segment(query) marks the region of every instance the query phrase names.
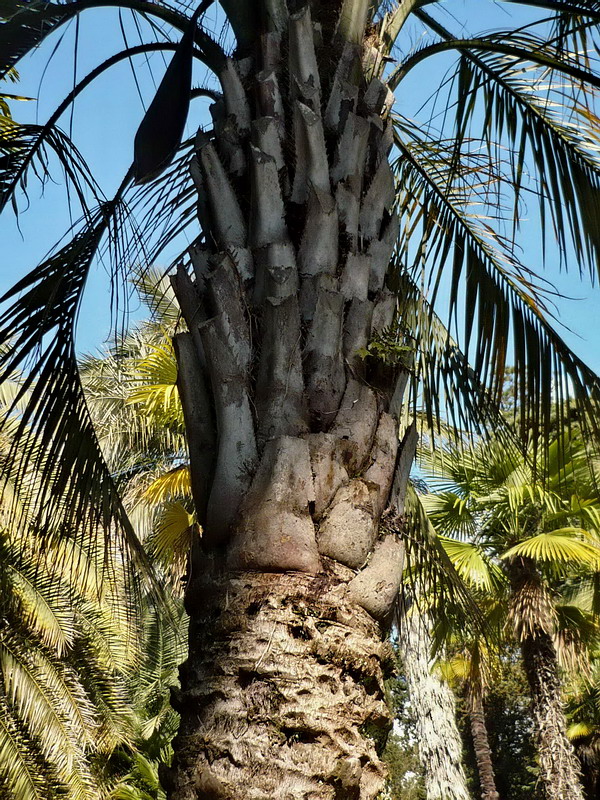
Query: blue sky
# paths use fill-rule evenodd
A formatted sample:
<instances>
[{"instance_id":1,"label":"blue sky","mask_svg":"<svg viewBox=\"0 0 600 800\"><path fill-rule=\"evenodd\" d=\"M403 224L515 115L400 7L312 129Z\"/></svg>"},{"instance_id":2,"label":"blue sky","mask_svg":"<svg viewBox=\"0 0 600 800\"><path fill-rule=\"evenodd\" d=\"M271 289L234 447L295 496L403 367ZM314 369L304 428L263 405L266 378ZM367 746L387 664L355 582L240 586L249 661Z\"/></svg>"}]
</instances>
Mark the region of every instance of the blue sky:
<instances>
[{"instance_id":1,"label":"blue sky","mask_svg":"<svg viewBox=\"0 0 600 800\"><path fill-rule=\"evenodd\" d=\"M108 197L117 187L131 162L133 137L143 114L143 108L128 62L123 62L109 71L77 99L72 116L66 113L61 120L63 130L70 132ZM74 23L63 29L64 39L48 63L59 37L55 36L19 66L21 80L18 86L5 89L39 99L39 101L14 104L13 113L20 122L44 121L72 86L74 74L80 79L90 70L124 45L116 11L102 8L83 15L78 31ZM22 198L19 204L23 211L17 220L8 209L0 220L3 261L0 271L0 291L4 291L16 280L37 263L66 231L71 223L59 169L55 167L51 173L55 182L47 182L43 192L32 175L28 184L28 203ZM556 258L550 252L546 275L564 296L557 301L561 321L573 331L562 333L571 346L591 367L600 373L600 291L588 282L580 283L576 269L566 275L558 271ZM104 268L99 264L90 279L78 330L78 349L90 350L100 346L109 334L111 321L109 283ZM460 26L451 18L468 19L471 32L479 32L493 26L509 25L514 6L477 0L448 0L443 6L446 25L459 32ZM164 69L163 55L154 52L146 65L144 57L138 57L138 82L142 95L148 103ZM406 86L418 96L422 86L434 85L445 63L441 60L422 68ZM528 265L537 269L541 260L539 245L534 235L535 219L523 223L525 254ZM198 100L188 125L189 135L200 123L208 121L206 100ZM128 13L123 19L130 46L137 44L136 33ZM219 32L220 19L211 10L208 21ZM134 301L130 309L134 320L143 314ZM73 44L76 35L79 43L77 62L73 60ZM527 21L528 15L520 13L519 22ZM204 77L199 72L194 83L199 84ZM417 28L412 36L419 37ZM398 102L408 102L404 96Z\"/></svg>"}]
</instances>

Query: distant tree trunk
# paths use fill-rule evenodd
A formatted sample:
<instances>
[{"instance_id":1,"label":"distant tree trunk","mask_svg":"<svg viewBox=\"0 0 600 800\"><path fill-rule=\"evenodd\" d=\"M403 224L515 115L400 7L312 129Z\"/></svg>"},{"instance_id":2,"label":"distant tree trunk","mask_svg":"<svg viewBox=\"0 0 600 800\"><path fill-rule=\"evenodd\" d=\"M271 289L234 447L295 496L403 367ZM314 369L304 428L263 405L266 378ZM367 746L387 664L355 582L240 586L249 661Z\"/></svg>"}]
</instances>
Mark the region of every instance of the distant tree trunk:
<instances>
[{"instance_id":1,"label":"distant tree trunk","mask_svg":"<svg viewBox=\"0 0 600 800\"><path fill-rule=\"evenodd\" d=\"M540 770L540 786L544 800L583 800L580 763L566 734L567 726L562 704L559 664L552 636L555 614L552 599L533 561L527 558L516 558L509 563L509 571L512 589L511 614L517 636L520 640L522 659L531 694L534 734Z\"/></svg>"},{"instance_id":2,"label":"distant tree trunk","mask_svg":"<svg viewBox=\"0 0 600 800\"><path fill-rule=\"evenodd\" d=\"M427 800L469 800L470 796L462 764L462 743L456 723L456 712L454 696L449 686L431 671L431 639L429 631L429 620L416 611L403 616L399 641L400 651L408 687L409 697L416 721L420 759L423 767Z\"/></svg>"},{"instance_id":3,"label":"distant tree trunk","mask_svg":"<svg viewBox=\"0 0 600 800\"><path fill-rule=\"evenodd\" d=\"M467 706L476 762L477 766L482 800L500 800L496 787L491 751L488 736L482 692L477 688L469 687L467 691Z\"/></svg>"},{"instance_id":4,"label":"distant tree trunk","mask_svg":"<svg viewBox=\"0 0 600 800\"><path fill-rule=\"evenodd\" d=\"M540 630L534 635L526 636L521 644L524 667L531 691L535 735L539 761L541 786L545 800L583 800L584 795L581 783L580 765L572 746L566 735L567 724L562 705L558 663L553 640L547 632Z\"/></svg>"},{"instance_id":5,"label":"distant tree trunk","mask_svg":"<svg viewBox=\"0 0 600 800\"><path fill-rule=\"evenodd\" d=\"M399 365L366 362L359 352L394 320L396 300L384 281L398 232L393 175L387 158L391 149L390 94L376 75L376 40L362 47L367 3L353 3L353 14L341 13L342 2L289 3L265 0L244 20L241 3L222 3L234 10L242 43L245 30L260 21L262 33L223 64L220 77L224 97L212 106L215 135L198 134L191 170L198 192L198 211L204 234L189 250L194 276L181 266L172 282L189 331L174 337L189 448L192 490L203 535L195 545L186 607L191 617L189 658L181 668L181 691L172 699L182 718L171 769L162 776L171 800L374 800L386 777L379 757L391 724L383 693L387 646L382 641L401 579L404 552L397 525L417 440L414 425L400 436L398 422L407 375Z\"/></svg>"}]
</instances>

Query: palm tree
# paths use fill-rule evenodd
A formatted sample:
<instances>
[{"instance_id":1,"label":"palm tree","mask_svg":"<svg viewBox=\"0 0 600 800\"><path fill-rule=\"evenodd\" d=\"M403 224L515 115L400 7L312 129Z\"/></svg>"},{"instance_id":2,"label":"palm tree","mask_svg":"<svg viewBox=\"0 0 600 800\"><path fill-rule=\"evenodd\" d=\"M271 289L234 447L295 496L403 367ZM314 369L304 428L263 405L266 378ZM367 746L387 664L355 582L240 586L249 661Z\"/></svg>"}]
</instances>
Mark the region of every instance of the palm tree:
<instances>
[{"instance_id":1,"label":"palm tree","mask_svg":"<svg viewBox=\"0 0 600 800\"><path fill-rule=\"evenodd\" d=\"M562 705L559 655L566 661L577 643L581 643L584 627L595 633L597 626L579 605L565 596L569 578L590 575L599 567L598 525L600 508L593 468L579 435L574 431L553 441L543 461L525 457L518 449L507 447L506 442L482 440L465 452L453 447L432 456L439 493L425 496L422 500L437 531L463 540L445 539L445 548L460 574L486 591L495 606L494 616L502 607L521 649L523 664L531 692L533 716L544 796L550 799L583 797L579 766L566 734L566 722ZM495 585L496 595L491 598L490 591Z\"/></svg>"},{"instance_id":2,"label":"palm tree","mask_svg":"<svg viewBox=\"0 0 600 800\"><path fill-rule=\"evenodd\" d=\"M399 520L415 444L414 426L398 430L410 371L431 415L439 410L441 382L454 414L481 422L492 416L489 394L498 396L510 341L514 342L516 392L523 397L523 424L542 430L549 425L552 394L571 384L581 405L593 398L598 378L569 350L548 321L543 294L518 256L516 229L523 196L539 201L542 242L555 231L566 258L570 245L583 266L598 267L596 120L586 94L600 82L585 45L600 20L595 3L541 2L540 25L478 36L455 35L442 25L432 1L221 0L230 33L220 40L206 29L207 0L192 11L184 3L114 0L115 6L128 9L153 40L116 54L79 82L44 126L24 125L3 144L2 198L9 203L33 166L43 171L50 151L57 152L84 216L72 239L8 292L0 326L8 347L0 362L7 375L27 361L27 380L37 384L25 416L46 442L46 486L36 504L38 531L52 523L83 531L93 523L123 532L139 561L145 561L97 443L83 394L73 346L75 323L89 268L105 241L117 264L116 282L140 246L148 264L183 229L201 223L173 271L173 286L187 328L174 337L196 516L204 531L193 550L186 606L191 618L189 657L181 668L180 726L173 767L162 776L172 800L206 797L376 797L385 776L379 757L390 722L382 685L389 659L381 640L401 582L403 547ZM134 163L116 195L106 202L76 147L56 125L61 115L92 79L118 62L159 50L175 52L136 135ZM106 2L93 0L24 5L11 0L7 20L0 28L1 74L68 21ZM454 82L431 87L448 109L447 128L438 131L394 105L424 61L446 53L454 54ZM451 314L465 311L464 347L475 371L434 314L442 274L449 276ZM212 98L212 126L180 145L190 98L202 95ZM193 60L213 74L212 84L191 90ZM429 31L425 46L410 50L412 22ZM391 339L395 355L381 357ZM408 48L395 47L405 33Z\"/></svg>"},{"instance_id":3,"label":"palm tree","mask_svg":"<svg viewBox=\"0 0 600 800\"><path fill-rule=\"evenodd\" d=\"M7 484L0 510L0 574L2 627L0 633L0 779L5 800L39 800L66 797L78 800L107 797L112 779L101 767L116 747L129 743L132 739L131 716L127 695L127 678L136 665L137 650L132 611L123 592L123 568L117 561L107 562L102 534L80 540L71 534L47 540L45 552L40 553L28 514L26 494L20 496L18 526L6 511L13 485ZM1 410L5 413L18 391L18 386L5 384L0 389ZM6 425L0 444L3 459L10 445ZM29 474L28 481L31 489L36 476Z\"/></svg>"},{"instance_id":4,"label":"palm tree","mask_svg":"<svg viewBox=\"0 0 600 800\"><path fill-rule=\"evenodd\" d=\"M496 785L493 757L488 732L484 702L487 688L487 672L491 671L488 666L492 659L482 646L480 639L476 638L470 640L461 647L457 647L450 657L442 660L439 666L443 675L450 684L462 688L466 704L466 712L468 716L482 800L499 800L499 794Z\"/></svg>"}]
</instances>

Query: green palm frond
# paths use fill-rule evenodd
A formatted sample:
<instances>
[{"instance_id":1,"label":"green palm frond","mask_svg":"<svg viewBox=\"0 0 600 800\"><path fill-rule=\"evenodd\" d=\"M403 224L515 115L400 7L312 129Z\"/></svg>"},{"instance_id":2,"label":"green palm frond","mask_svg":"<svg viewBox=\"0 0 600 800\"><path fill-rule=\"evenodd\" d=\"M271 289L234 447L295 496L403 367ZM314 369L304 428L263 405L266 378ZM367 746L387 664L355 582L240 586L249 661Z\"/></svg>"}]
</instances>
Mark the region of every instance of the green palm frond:
<instances>
[{"instance_id":1,"label":"green palm frond","mask_svg":"<svg viewBox=\"0 0 600 800\"><path fill-rule=\"evenodd\" d=\"M153 532L148 541L148 547L156 559L176 577L181 577L185 572L187 557L190 550L195 523L195 515L189 512L181 502L168 501L162 504L157 514Z\"/></svg>"},{"instance_id":2,"label":"green palm frond","mask_svg":"<svg viewBox=\"0 0 600 800\"><path fill-rule=\"evenodd\" d=\"M155 478L145 490L143 495L145 500L154 505L170 500L177 497L191 498L191 488L189 466L183 466L174 469Z\"/></svg>"},{"instance_id":3,"label":"green palm frond","mask_svg":"<svg viewBox=\"0 0 600 800\"><path fill-rule=\"evenodd\" d=\"M26 195L27 185L27 173L30 169L40 180L43 186L50 177L50 166L49 151L53 154L63 169L70 186L80 202L84 211L87 210L86 191L90 190L97 203L102 201L102 194L82 155L65 134L53 125L19 125L15 123L8 127L0 127L0 212L11 201L16 212L18 210L15 198L16 190L21 189Z\"/></svg>"},{"instance_id":4,"label":"green palm frond","mask_svg":"<svg viewBox=\"0 0 600 800\"><path fill-rule=\"evenodd\" d=\"M13 601L24 626L28 627L37 634L45 645L55 650L58 656L63 655L67 648L73 644L75 633L75 624L72 611L69 607L71 599L66 591L57 591L56 577L51 575L42 577L32 565L20 569L3 559L3 567L6 571L6 579L10 585Z\"/></svg>"},{"instance_id":5,"label":"green palm frond","mask_svg":"<svg viewBox=\"0 0 600 800\"><path fill-rule=\"evenodd\" d=\"M581 721L569 725L567 729L567 735L570 741L575 742L580 739L586 738L596 733L596 728L592 723Z\"/></svg>"},{"instance_id":6,"label":"green palm frond","mask_svg":"<svg viewBox=\"0 0 600 800\"><path fill-rule=\"evenodd\" d=\"M407 547L407 562L404 581L412 596L425 598L429 609L436 621L437 630L434 638L436 648L441 647L444 641L444 636L440 637L439 632L444 626L444 620L450 620L459 625L466 631L472 631L476 635L489 636L490 632L486 627L471 586L469 586L452 561L423 504L424 496L420 494L409 483L405 503L405 529L404 534Z\"/></svg>"},{"instance_id":7,"label":"green palm frond","mask_svg":"<svg viewBox=\"0 0 600 800\"><path fill-rule=\"evenodd\" d=\"M183 415L177 387L177 365L173 348L168 338L164 336L164 344L158 344L151 348L148 354L133 365L134 379L138 388L133 387L128 399L129 403L136 405L140 413L155 419L160 426L174 425L183 430Z\"/></svg>"},{"instance_id":8,"label":"green palm frond","mask_svg":"<svg viewBox=\"0 0 600 800\"><path fill-rule=\"evenodd\" d=\"M587 539L581 539L587 532L579 528L571 527L541 533L535 536L525 539L507 550L502 555L503 559L508 560L519 556L532 559L541 562L555 562L574 563L597 569L600 565L600 547Z\"/></svg>"},{"instance_id":9,"label":"green palm frond","mask_svg":"<svg viewBox=\"0 0 600 800\"><path fill-rule=\"evenodd\" d=\"M539 201L542 238L546 237L546 216L550 215L553 233L557 238L560 251L566 252L569 235L577 255L578 269L586 262L594 276L600 268L597 199L600 188L600 161L598 157L598 120L589 104L582 102L577 85L560 79L560 63L535 74L527 64L527 57L511 58L501 53L486 53L475 47L464 51L457 68L456 145L458 150L468 130L476 125L481 142L494 160L498 159L501 143L511 151L510 178L515 197L513 207L516 213L519 195L532 179L538 182L533 197ZM551 51L559 60L566 59L585 71L584 82L597 78L586 62L586 53L562 50L553 43L522 32L524 48L537 52ZM418 12L418 16L445 40L451 40L453 35L425 12ZM481 109L484 122L483 129L474 119ZM506 34L512 40L520 38L514 34Z\"/></svg>"},{"instance_id":10,"label":"green palm frond","mask_svg":"<svg viewBox=\"0 0 600 800\"><path fill-rule=\"evenodd\" d=\"M30 369L23 380L21 392L31 391L28 403L21 415L4 480L12 482L17 494L28 491L23 479L33 470L44 489L35 496L35 529L53 531L58 527L84 532L89 525L95 531L99 525L108 533L116 522L131 550L147 573L151 574L145 555L128 521L101 453L85 400L73 347L75 321L88 272L101 240L110 224L115 206L102 208L68 245L15 285L2 299L14 302L0 317L0 368L3 377L10 377L26 363ZM39 348L40 336L48 336L50 341L43 349Z\"/></svg>"},{"instance_id":11,"label":"green palm frond","mask_svg":"<svg viewBox=\"0 0 600 800\"><path fill-rule=\"evenodd\" d=\"M13 797L23 800L47 800L51 789L43 771L40 767L40 759L36 757L33 745L16 725L5 697L0 692L0 777L12 791Z\"/></svg>"},{"instance_id":12,"label":"green palm frond","mask_svg":"<svg viewBox=\"0 0 600 800\"><path fill-rule=\"evenodd\" d=\"M423 505L439 533L443 534L447 531L451 531L461 538L468 538L473 536L476 530L476 524L467 502L464 498L454 493L441 491L422 496Z\"/></svg>"},{"instance_id":13,"label":"green palm frond","mask_svg":"<svg viewBox=\"0 0 600 800\"><path fill-rule=\"evenodd\" d=\"M460 577L468 584L492 594L504 591L507 584L507 580L501 569L488 558L480 547L470 542L462 542L446 537L440 537L441 543Z\"/></svg>"},{"instance_id":14,"label":"green palm frond","mask_svg":"<svg viewBox=\"0 0 600 800\"><path fill-rule=\"evenodd\" d=\"M68 788L71 797L83 800L93 785L93 781L85 756L85 749L92 742L91 735L94 728L94 718L89 702L76 682L61 664L43 655L40 650L27 653L15 637L3 636L0 646L0 664L7 701L39 742L43 756L52 764L60 781Z\"/></svg>"},{"instance_id":15,"label":"green palm frond","mask_svg":"<svg viewBox=\"0 0 600 800\"><path fill-rule=\"evenodd\" d=\"M573 385L576 399L584 406L594 404L600 396L597 377L567 346L549 323L549 310L542 291L534 283L530 272L520 262L482 215L466 208L460 190L456 197L452 189L453 160L450 154L440 160L438 151L421 139L416 147L407 139L405 126L396 129L395 139L400 155L396 167L396 177L400 190L399 209L406 220L404 240L400 242L397 256L400 270L411 252L418 254L411 268L415 282L433 287L432 306L436 307L437 288L443 273L450 276L449 320L460 312L464 315L461 349L472 357L471 364L483 387L498 403L509 350L513 349L517 391L521 403L523 428L535 431L548 429L552 422L551 399L563 404L567 402L556 389L557 385ZM466 287L462 305L458 288L462 281Z\"/></svg>"}]
</instances>

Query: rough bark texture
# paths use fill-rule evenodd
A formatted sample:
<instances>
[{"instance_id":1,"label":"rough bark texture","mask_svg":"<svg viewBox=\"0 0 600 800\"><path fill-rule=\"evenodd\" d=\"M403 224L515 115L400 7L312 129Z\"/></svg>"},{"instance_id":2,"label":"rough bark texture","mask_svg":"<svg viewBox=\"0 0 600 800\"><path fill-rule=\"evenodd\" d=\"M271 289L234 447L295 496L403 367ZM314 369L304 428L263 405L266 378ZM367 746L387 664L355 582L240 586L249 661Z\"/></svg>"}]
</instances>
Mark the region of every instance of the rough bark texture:
<instances>
[{"instance_id":1,"label":"rough bark texture","mask_svg":"<svg viewBox=\"0 0 600 800\"><path fill-rule=\"evenodd\" d=\"M499 795L496 788L492 757L488 736L482 692L477 690L467 692L467 703L471 732L479 779L482 800L499 800Z\"/></svg>"},{"instance_id":2,"label":"rough bark texture","mask_svg":"<svg viewBox=\"0 0 600 800\"><path fill-rule=\"evenodd\" d=\"M199 195L198 213L203 233L190 249L190 269L179 271L172 283L190 333L178 348L185 419L197 432L189 447L208 447L207 459L191 453L192 481L202 536L202 552L194 559L186 604L190 617L190 656L181 669L181 692L174 701L182 716L172 769L163 776L171 800L205 799L374 800L385 778L379 757L389 723L383 694L384 634L401 579L404 548L398 534L403 492L414 453L414 435L400 436L399 419L404 378L399 365L367 365L356 352L395 318L395 299L384 283L398 228L390 163L389 95L374 73L373 51L377 38L372 31L368 49L361 48L366 14L353 18L347 31L341 2L288 3L268 0L255 3L262 34L223 64L220 80L224 97L212 106L214 131L198 134L190 170ZM205 387L213 430L202 427L193 386Z\"/></svg>"},{"instance_id":3,"label":"rough bark texture","mask_svg":"<svg viewBox=\"0 0 600 800\"><path fill-rule=\"evenodd\" d=\"M174 701L184 718L175 746L179 768L170 791L182 800L240 798L269 800L376 798L384 773L378 759L390 726L389 714L383 698L383 677L391 647L380 639L376 620L348 599L344 571L332 565L316 577L294 572L281 574L239 573L193 589L203 595L195 598L205 610L192 623L190 656L181 674L187 690Z\"/></svg>"},{"instance_id":4,"label":"rough bark texture","mask_svg":"<svg viewBox=\"0 0 600 800\"><path fill-rule=\"evenodd\" d=\"M455 702L451 689L431 671L431 641L426 616L422 616L416 611L406 614L402 619L399 643L401 656L408 687L409 697L417 724L419 753L424 775L427 800L466 800L470 798L462 765L462 744L455 717Z\"/></svg>"},{"instance_id":5,"label":"rough bark texture","mask_svg":"<svg viewBox=\"0 0 600 800\"><path fill-rule=\"evenodd\" d=\"M533 726L540 771L540 790L544 800L583 800L584 796L581 780L580 765L572 746L566 735L567 725L562 705L560 671L553 639L555 620L555 611L551 595L541 577L534 562L528 558L515 558L509 563L509 574L512 588L511 617L517 637L521 640L522 661L529 685L532 701Z\"/></svg>"},{"instance_id":6,"label":"rough bark texture","mask_svg":"<svg viewBox=\"0 0 600 800\"><path fill-rule=\"evenodd\" d=\"M558 662L552 638L547 632L539 630L536 635L527 635L521 645L524 666L531 692L534 726L540 771L540 786L545 800L583 800L584 796L581 785L580 766L571 744L566 736L567 725L562 705Z\"/></svg>"}]
</instances>

